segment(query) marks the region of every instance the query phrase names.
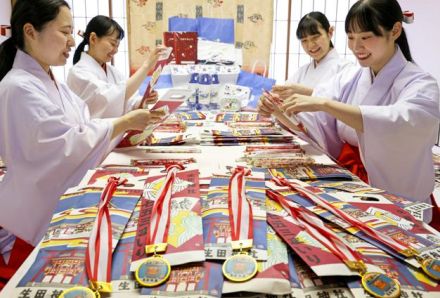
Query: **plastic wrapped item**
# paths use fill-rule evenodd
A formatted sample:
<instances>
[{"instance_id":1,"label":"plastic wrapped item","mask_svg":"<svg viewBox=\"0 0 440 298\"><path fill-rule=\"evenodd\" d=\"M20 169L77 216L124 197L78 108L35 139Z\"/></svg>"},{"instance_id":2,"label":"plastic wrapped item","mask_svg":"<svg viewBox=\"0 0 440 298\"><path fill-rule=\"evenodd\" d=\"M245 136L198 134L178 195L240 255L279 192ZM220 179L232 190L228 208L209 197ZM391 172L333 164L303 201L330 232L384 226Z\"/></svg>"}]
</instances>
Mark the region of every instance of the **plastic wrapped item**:
<instances>
[{"instance_id":1,"label":"plastic wrapped item","mask_svg":"<svg viewBox=\"0 0 440 298\"><path fill-rule=\"evenodd\" d=\"M215 73L211 75L211 79L210 98L210 109L215 110L219 109L219 97L218 97L220 89L220 84L218 74Z\"/></svg>"},{"instance_id":2,"label":"plastic wrapped item","mask_svg":"<svg viewBox=\"0 0 440 298\"><path fill-rule=\"evenodd\" d=\"M223 111L239 111L242 107L246 106L249 100L251 93L250 88L242 86L230 84L225 84L221 89L219 96L220 109Z\"/></svg>"},{"instance_id":3,"label":"plastic wrapped item","mask_svg":"<svg viewBox=\"0 0 440 298\"><path fill-rule=\"evenodd\" d=\"M174 87L179 87L185 85L189 83L191 79L191 74L195 72L195 65L171 65L170 68L172 82Z\"/></svg>"},{"instance_id":4,"label":"plastic wrapped item","mask_svg":"<svg viewBox=\"0 0 440 298\"><path fill-rule=\"evenodd\" d=\"M187 103L189 108L191 109L195 107L198 103L199 85L199 74L197 73L192 73L191 76L188 86L189 90L190 90L191 94L188 98L188 102Z\"/></svg>"},{"instance_id":5,"label":"plastic wrapped item","mask_svg":"<svg viewBox=\"0 0 440 298\"><path fill-rule=\"evenodd\" d=\"M205 110L209 110L211 91L211 75L208 73L204 73L200 75L199 80L199 98L199 105L196 109Z\"/></svg>"},{"instance_id":6,"label":"plastic wrapped item","mask_svg":"<svg viewBox=\"0 0 440 298\"><path fill-rule=\"evenodd\" d=\"M208 65L201 64L197 65L171 65L171 77L174 87L185 85L189 83L191 79L191 75L194 73L208 73L212 75L215 74L218 76L218 81L220 85L225 84L236 84L240 73L240 67L236 65Z\"/></svg>"},{"instance_id":7,"label":"plastic wrapped item","mask_svg":"<svg viewBox=\"0 0 440 298\"><path fill-rule=\"evenodd\" d=\"M207 40L199 39L198 42L198 51L197 56L199 63L211 64L238 65L243 65L243 50L236 48L234 44L224 43L211 41Z\"/></svg>"}]
</instances>

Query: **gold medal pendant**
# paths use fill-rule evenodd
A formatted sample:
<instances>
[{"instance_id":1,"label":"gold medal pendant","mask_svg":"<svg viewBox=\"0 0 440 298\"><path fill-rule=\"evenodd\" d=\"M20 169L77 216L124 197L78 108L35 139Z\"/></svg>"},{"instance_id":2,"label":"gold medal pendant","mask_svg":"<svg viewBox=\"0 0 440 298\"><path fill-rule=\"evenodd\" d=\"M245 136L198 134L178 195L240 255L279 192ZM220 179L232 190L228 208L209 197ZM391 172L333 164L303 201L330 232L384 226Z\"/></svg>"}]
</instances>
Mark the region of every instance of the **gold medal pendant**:
<instances>
[{"instance_id":1,"label":"gold medal pendant","mask_svg":"<svg viewBox=\"0 0 440 298\"><path fill-rule=\"evenodd\" d=\"M257 272L257 263L255 259L245 253L239 253L228 258L223 264L222 269L224 276L229 280L235 282L243 282L249 280L253 278Z\"/></svg>"},{"instance_id":2,"label":"gold medal pendant","mask_svg":"<svg viewBox=\"0 0 440 298\"><path fill-rule=\"evenodd\" d=\"M170 275L171 271L171 267L169 262L160 255L154 255L154 256L147 258L144 262L140 264L135 273L135 277L138 282L143 286L148 287L153 287L161 284L167 280Z\"/></svg>"},{"instance_id":3,"label":"gold medal pendant","mask_svg":"<svg viewBox=\"0 0 440 298\"><path fill-rule=\"evenodd\" d=\"M428 258L424 260L421 263L423 271L430 277L433 279L438 280L440 280L440 260L432 259L433 258Z\"/></svg>"},{"instance_id":4,"label":"gold medal pendant","mask_svg":"<svg viewBox=\"0 0 440 298\"><path fill-rule=\"evenodd\" d=\"M62 298L75 298L79 297L84 298L99 298L101 297L99 293L100 292L94 291L89 288L82 286L78 286L71 288L64 291L62 293L59 297Z\"/></svg>"},{"instance_id":5,"label":"gold medal pendant","mask_svg":"<svg viewBox=\"0 0 440 298\"><path fill-rule=\"evenodd\" d=\"M362 284L365 290L371 295L375 297L382 298L396 298L400 296L400 284L395 280L391 278L384 274L377 272L368 272L362 275Z\"/></svg>"}]
</instances>

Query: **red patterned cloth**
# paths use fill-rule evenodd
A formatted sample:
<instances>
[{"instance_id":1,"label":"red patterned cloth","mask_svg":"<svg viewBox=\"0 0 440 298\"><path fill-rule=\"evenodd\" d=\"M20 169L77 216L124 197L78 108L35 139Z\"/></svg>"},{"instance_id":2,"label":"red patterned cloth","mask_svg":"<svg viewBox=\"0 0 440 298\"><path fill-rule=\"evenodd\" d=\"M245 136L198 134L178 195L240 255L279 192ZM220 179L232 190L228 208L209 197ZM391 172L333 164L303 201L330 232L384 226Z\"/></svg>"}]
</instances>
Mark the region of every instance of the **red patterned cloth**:
<instances>
[{"instance_id":1,"label":"red patterned cloth","mask_svg":"<svg viewBox=\"0 0 440 298\"><path fill-rule=\"evenodd\" d=\"M0 254L0 292L9 280L15 273L32 251L34 247L19 238L16 238L12 249L8 264L6 264L2 256Z\"/></svg>"},{"instance_id":2,"label":"red patterned cloth","mask_svg":"<svg viewBox=\"0 0 440 298\"><path fill-rule=\"evenodd\" d=\"M347 169L351 172L359 177L364 182L368 183L368 175L360 157L360 155L358 147L353 146L345 142L344 145L337 160L338 164L343 167Z\"/></svg>"}]
</instances>

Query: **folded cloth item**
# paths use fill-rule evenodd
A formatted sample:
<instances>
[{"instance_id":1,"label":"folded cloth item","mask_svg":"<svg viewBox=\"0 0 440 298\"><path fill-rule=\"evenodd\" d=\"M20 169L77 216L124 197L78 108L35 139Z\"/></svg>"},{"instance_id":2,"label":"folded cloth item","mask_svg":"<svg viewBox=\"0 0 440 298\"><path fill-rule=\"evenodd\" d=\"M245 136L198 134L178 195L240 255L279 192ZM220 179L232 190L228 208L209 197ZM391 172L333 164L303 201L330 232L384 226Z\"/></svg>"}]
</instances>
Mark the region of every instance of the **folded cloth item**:
<instances>
[{"instance_id":1,"label":"folded cloth item","mask_svg":"<svg viewBox=\"0 0 440 298\"><path fill-rule=\"evenodd\" d=\"M234 44L225 43L206 40L199 38L197 52L197 56L199 63L211 64L242 65L243 63L243 56L242 49L237 49Z\"/></svg>"}]
</instances>

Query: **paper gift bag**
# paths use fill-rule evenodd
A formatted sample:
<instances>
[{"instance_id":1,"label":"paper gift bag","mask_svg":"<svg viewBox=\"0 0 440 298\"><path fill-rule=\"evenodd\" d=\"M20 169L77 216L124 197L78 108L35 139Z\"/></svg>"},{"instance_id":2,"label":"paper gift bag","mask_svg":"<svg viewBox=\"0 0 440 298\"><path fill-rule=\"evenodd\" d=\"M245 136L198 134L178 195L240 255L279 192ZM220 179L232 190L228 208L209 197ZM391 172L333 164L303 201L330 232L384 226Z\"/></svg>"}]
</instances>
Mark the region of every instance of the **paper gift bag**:
<instances>
[{"instance_id":1,"label":"paper gift bag","mask_svg":"<svg viewBox=\"0 0 440 298\"><path fill-rule=\"evenodd\" d=\"M198 20L194 18L188 18L173 16L168 19L168 31L173 32L187 31L190 32L197 32L198 30Z\"/></svg>"},{"instance_id":2,"label":"paper gift bag","mask_svg":"<svg viewBox=\"0 0 440 298\"><path fill-rule=\"evenodd\" d=\"M173 48L173 55L175 59L176 64L193 64L197 62L197 32L164 32L164 42L165 46Z\"/></svg>"},{"instance_id":3,"label":"paper gift bag","mask_svg":"<svg viewBox=\"0 0 440 298\"><path fill-rule=\"evenodd\" d=\"M235 40L234 27L234 19L213 18L199 17L198 20L198 31L199 37L201 37L208 40L226 43L234 44Z\"/></svg>"}]
</instances>

